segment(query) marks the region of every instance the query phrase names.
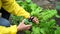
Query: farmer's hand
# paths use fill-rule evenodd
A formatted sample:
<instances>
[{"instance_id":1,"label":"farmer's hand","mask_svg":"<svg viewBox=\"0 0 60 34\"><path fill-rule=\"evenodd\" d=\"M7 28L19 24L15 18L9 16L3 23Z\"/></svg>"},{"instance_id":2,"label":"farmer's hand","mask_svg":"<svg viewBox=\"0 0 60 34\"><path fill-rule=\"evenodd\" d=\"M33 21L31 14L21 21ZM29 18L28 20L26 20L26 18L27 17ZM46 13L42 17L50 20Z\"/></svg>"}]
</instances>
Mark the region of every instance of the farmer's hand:
<instances>
[{"instance_id":1,"label":"farmer's hand","mask_svg":"<svg viewBox=\"0 0 60 34\"><path fill-rule=\"evenodd\" d=\"M18 25L17 30L19 31L23 30L27 30L30 29L31 25L26 25L24 24L24 20Z\"/></svg>"},{"instance_id":2,"label":"farmer's hand","mask_svg":"<svg viewBox=\"0 0 60 34\"><path fill-rule=\"evenodd\" d=\"M37 17L31 17L30 16L29 21L31 21L37 24L39 23L39 21Z\"/></svg>"},{"instance_id":3,"label":"farmer's hand","mask_svg":"<svg viewBox=\"0 0 60 34\"><path fill-rule=\"evenodd\" d=\"M39 23L39 21L37 17L34 17L34 19L32 21L37 24Z\"/></svg>"}]
</instances>

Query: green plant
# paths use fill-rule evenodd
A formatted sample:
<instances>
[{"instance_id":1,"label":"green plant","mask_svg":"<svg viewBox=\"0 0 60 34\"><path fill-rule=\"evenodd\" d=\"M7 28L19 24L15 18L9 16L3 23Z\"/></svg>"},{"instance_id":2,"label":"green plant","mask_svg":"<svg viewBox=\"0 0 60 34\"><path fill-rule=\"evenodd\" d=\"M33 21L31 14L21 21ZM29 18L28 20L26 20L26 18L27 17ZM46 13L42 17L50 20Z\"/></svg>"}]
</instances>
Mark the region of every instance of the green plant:
<instances>
[{"instance_id":1,"label":"green plant","mask_svg":"<svg viewBox=\"0 0 60 34\"><path fill-rule=\"evenodd\" d=\"M39 20L42 21L47 21L51 19L49 18L53 18L51 17L56 16L57 12L56 10L52 10L46 9L47 10L43 10L43 12L39 11L33 11L32 10L31 15L38 17Z\"/></svg>"},{"instance_id":2,"label":"green plant","mask_svg":"<svg viewBox=\"0 0 60 34\"><path fill-rule=\"evenodd\" d=\"M25 19L25 24L32 24L32 26L30 30L25 30L25 32L24 30L25 34L58 34L56 33L60 34L59 31L60 33L59 29L60 31L60 27L58 30L58 27L57 27L55 19L52 18L55 17L56 17L57 13L56 9L50 9L52 10L48 9L43 9L43 8L38 6L30 0L27 0L23 2L22 0L16 2L28 12L32 15L30 16L34 16L38 18L39 20L39 24L36 24L32 22L29 22L28 19ZM21 22L24 18L23 17L19 17L11 15L11 24L15 24L18 25L20 21ZM56 31L56 29L57 29L57 30Z\"/></svg>"},{"instance_id":3,"label":"green plant","mask_svg":"<svg viewBox=\"0 0 60 34\"><path fill-rule=\"evenodd\" d=\"M14 25L18 25L24 18L21 16L17 16L11 15L10 20L11 24Z\"/></svg>"},{"instance_id":4,"label":"green plant","mask_svg":"<svg viewBox=\"0 0 60 34\"><path fill-rule=\"evenodd\" d=\"M60 34L60 27L57 27L57 31L56 29L55 34Z\"/></svg>"}]
</instances>

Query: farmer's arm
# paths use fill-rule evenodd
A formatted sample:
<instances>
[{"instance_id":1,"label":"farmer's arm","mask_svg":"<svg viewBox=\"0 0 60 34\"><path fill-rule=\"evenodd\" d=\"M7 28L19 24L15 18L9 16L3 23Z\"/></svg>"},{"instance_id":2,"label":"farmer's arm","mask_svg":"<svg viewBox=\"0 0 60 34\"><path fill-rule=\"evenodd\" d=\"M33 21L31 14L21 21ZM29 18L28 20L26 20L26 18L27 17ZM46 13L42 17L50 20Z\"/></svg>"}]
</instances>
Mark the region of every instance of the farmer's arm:
<instances>
[{"instance_id":1,"label":"farmer's arm","mask_svg":"<svg viewBox=\"0 0 60 34\"><path fill-rule=\"evenodd\" d=\"M16 34L17 32L17 28L15 24L14 26L8 27L0 26L0 34Z\"/></svg>"},{"instance_id":2,"label":"farmer's arm","mask_svg":"<svg viewBox=\"0 0 60 34\"><path fill-rule=\"evenodd\" d=\"M24 16L25 18L29 18L30 16L31 15L22 8L22 7L17 4L15 0L1 0L3 5L2 6L4 9L10 13L11 13L17 16Z\"/></svg>"},{"instance_id":3,"label":"farmer's arm","mask_svg":"<svg viewBox=\"0 0 60 34\"><path fill-rule=\"evenodd\" d=\"M24 23L24 19L18 26L14 25L9 27L1 26L0 27L0 34L16 34L18 30L19 31L26 30L30 29L31 25L25 25Z\"/></svg>"},{"instance_id":4,"label":"farmer's arm","mask_svg":"<svg viewBox=\"0 0 60 34\"><path fill-rule=\"evenodd\" d=\"M23 9L22 7L17 4L15 0L1 0L2 2L2 7L7 11L10 13L11 13L17 16L24 16L26 18L30 18L30 14ZM39 21L37 19L35 20L36 19L33 20L34 22Z\"/></svg>"},{"instance_id":5,"label":"farmer's arm","mask_svg":"<svg viewBox=\"0 0 60 34\"><path fill-rule=\"evenodd\" d=\"M0 1L0 10L1 8L1 4L2 6L1 0Z\"/></svg>"}]
</instances>

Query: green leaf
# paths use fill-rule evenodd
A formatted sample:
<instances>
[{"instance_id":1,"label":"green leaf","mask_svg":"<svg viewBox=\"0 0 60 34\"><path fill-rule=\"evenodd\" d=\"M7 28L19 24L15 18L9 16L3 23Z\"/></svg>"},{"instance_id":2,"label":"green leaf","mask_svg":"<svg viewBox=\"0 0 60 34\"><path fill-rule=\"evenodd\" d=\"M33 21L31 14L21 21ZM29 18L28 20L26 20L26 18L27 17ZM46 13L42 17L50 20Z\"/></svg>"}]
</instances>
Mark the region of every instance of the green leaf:
<instances>
[{"instance_id":1,"label":"green leaf","mask_svg":"<svg viewBox=\"0 0 60 34\"><path fill-rule=\"evenodd\" d=\"M40 29L40 31L42 34L46 34L44 29L42 29L44 28Z\"/></svg>"},{"instance_id":2,"label":"green leaf","mask_svg":"<svg viewBox=\"0 0 60 34\"><path fill-rule=\"evenodd\" d=\"M29 3L30 2L32 1L30 0L24 0Z\"/></svg>"},{"instance_id":3,"label":"green leaf","mask_svg":"<svg viewBox=\"0 0 60 34\"><path fill-rule=\"evenodd\" d=\"M59 26L55 32L55 34L60 34L60 28Z\"/></svg>"},{"instance_id":4,"label":"green leaf","mask_svg":"<svg viewBox=\"0 0 60 34\"><path fill-rule=\"evenodd\" d=\"M60 16L58 15L55 16L58 18L60 18Z\"/></svg>"}]
</instances>

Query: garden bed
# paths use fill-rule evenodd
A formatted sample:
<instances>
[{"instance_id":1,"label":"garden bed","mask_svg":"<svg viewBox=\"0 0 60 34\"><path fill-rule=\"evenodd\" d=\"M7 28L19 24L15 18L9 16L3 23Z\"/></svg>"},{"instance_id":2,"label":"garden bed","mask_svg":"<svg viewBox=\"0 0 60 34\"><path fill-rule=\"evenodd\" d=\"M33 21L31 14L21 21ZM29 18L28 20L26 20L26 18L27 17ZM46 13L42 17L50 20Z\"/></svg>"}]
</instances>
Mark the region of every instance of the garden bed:
<instances>
[{"instance_id":1,"label":"garden bed","mask_svg":"<svg viewBox=\"0 0 60 34\"><path fill-rule=\"evenodd\" d=\"M22 31L21 33L20 31L16 34L58 34L59 33L60 34L60 30L59 32L60 29L59 24L60 26L60 22L58 21L60 21L60 17L56 16L56 15L60 14L60 12L59 14L60 10L59 13L54 7L52 10L50 6L50 9L49 7L47 8L43 8L39 6L38 6L30 0L31 1L26 0L25 2L21 1L17 1L17 3L21 6L27 11L32 15L30 16L34 16L38 18L39 20L39 24L37 25L32 22L32 23L27 20L25 22L27 23L28 22L32 24L31 32L30 30L26 31ZM10 20L12 25L15 25L13 24L18 25L24 18L25 17L20 17L19 15L19 17L12 15L11 16ZM46 5L46 7L47 7L47 6ZM58 25L57 26L57 24L58 24Z\"/></svg>"}]
</instances>

